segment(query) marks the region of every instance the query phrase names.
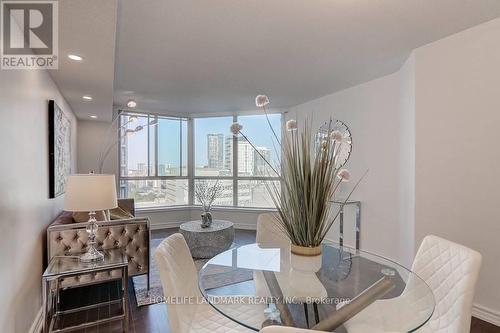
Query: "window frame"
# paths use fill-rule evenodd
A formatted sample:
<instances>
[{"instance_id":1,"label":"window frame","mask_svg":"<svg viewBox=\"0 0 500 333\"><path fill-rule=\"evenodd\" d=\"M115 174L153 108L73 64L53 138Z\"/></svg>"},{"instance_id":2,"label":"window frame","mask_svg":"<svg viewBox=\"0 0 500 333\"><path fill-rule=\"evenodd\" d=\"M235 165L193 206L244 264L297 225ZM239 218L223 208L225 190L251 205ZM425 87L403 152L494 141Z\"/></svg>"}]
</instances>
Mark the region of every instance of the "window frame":
<instances>
[{"instance_id":1,"label":"window frame","mask_svg":"<svg viewBox=\"0 0 500 333\"><path fill-rule=\"evenodd\" d=\"M238 181L281 181L280 177L258 176L239 176L238 165L238 140L239 136L232 135L232 150L233 158L232 165L233 169L232 176L195 176L195 128L194 123L196 119L232 117L233 123L238 121L238 116L262 115L258 112L250 112L239 114L213 114L189 116L171 115L141 111L129 110L120 110L118 114L119 120L118 124L119 128L118 135L119 144L118 155L118 186L121 187L121 181L144 180L187 180L188 184L188 203L183 205L169 205L140 207L139 209L149 210L150 209L164 209L186 207L193 206L198 207L201 205L195 204L194 191L194 185L196 180L232 180L233 186L233 205L229 206L212 206L215 208L247 209L248 210L272 210L276 208L272 207L244 206L238 206ZM121 116L135 115L142 116L162 118L179 120L180 126L180 157L179 176L158 176L158 152L159 148L158 141L158 131L155 129L155 137L154 175L149 175L150 171L150 164L151 137L149 132L151 126L148 126L148 176L122 176L121 170L122 146L122 139ZM183 130L182 121L187 121L187 175L182 176L183 152ZM281 114L281 136L280 140L282 141L284 136L285 112L281 111L268 111L268 114ZM284 156L280 156L281 160Z\"/></svg>"}]
</instances>

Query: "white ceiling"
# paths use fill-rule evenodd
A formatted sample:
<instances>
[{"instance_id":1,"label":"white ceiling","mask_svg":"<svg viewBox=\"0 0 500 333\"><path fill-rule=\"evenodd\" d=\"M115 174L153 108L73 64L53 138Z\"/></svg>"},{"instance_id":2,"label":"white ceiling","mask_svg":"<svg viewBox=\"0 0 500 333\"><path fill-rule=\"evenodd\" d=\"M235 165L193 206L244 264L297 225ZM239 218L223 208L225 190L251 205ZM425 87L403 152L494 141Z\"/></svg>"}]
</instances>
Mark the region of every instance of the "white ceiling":
<instances>
[{"instance_id":1,"label":"white ceiling","mask_svg":"<svg viewBox=\"0 0 500 333\"><path fill-rule=\"evenodd\" d=\"M400 67L412 49L496 17L500 15L500 0L244 0L122 0L119 7L114 103L122 106L130 96L136 97L140 108L155 111L192 112L214 112L255 108L253 98L260 93L268 94L274 107L289 107L366 81L395 71Z\"/></svg>"},{"instance_id":2,"label":"white ceiling","mask_svg":"<svg viewBox=\"0 0 500 333\"><path fill-rule=\"evenodd\" d=\"M59 5L59 69L49 71L52 77L77 116L82 119L89 119L90 115L98 116L98 120L110 121L112 114L115 53L116 20L117 10L117 0L60 0ZM84 57L83 62L76 62L68 59L67 54L76 54ZM85 101L81 98L85 94L93 97L93 101Z\"/></svg>"},{"instance_id":3,"label":"white ceiling","mask_svg":"<svg viewBox=\"0 0 500 333\"><path fill-rule=\"evenodd\" d=\"M220 112L255 109L253 97L261 93L269 94L274 108L286 108L396 71L414 48L500 16L500 0L217 0L120 0L117 6L117 0L60 0L60 70L51 72L63 93L79 117L86 118L91 114L99 115L99 119L109 120L112 113L112 103L121 108L129 98L137 99L139 109L160 112L185 113ZM80 64L71 62L65 57L68 52L82 54L86 60ZM83 102L80 97L85 94L93 94L94 102Z\"/></svg>"}]
</instances>

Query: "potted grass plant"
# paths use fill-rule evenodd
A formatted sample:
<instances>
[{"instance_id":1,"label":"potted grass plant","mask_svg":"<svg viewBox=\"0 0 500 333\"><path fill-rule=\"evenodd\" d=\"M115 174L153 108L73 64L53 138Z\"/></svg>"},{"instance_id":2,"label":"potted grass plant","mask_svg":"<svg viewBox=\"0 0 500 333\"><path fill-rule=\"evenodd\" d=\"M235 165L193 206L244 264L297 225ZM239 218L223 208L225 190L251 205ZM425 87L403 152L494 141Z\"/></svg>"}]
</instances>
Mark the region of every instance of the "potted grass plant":
<instances>
[{"instance_id":1,"label":"potted grass plant","mask_svg":"<svg viewBox=\"0 0 500 333\"><path fill-rule=\"evenodd\" d=\"M268 185L268 190L278 212L279 218L278 225L291 241L291 253L302 256L316 256L321 254L321 243L339 215L339 211L333 213L331 202L336 193L341 189L343 183L348 182L351 176L348 170L343 168L338 158L341 146L345 144L343 134L333 129L328 129L328 135L319 142L311 132L311 128L307 121L299 131L297 120L289 120L286 124L286 133L283 137L281 143L268 118L268 123L276 140L282 151L282 157L281 166L273 166L253 145L244 134L242 126L238 123L232 124L231 130L234 135L240 135L253 146L256 152L269 166L271 171L280 178L280 185ZM264 110L267 118L266 106L270 103L268 97L260 94L256 99L256 105ZM346 202L360 182L358 181L347 196Z\"/></svg>"}]
</instances>

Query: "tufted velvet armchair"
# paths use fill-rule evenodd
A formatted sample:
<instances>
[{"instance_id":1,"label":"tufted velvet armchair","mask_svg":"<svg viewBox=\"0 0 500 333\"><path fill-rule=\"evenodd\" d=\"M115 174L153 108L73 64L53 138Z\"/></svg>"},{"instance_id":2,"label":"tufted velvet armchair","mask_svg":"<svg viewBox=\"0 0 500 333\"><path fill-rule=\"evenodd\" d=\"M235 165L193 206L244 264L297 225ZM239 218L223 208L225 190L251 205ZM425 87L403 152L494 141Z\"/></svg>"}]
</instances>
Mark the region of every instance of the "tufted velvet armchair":
<instances>
[{"instance_id":1,"label":"tufted velvet armchair","mask_svg":"<svg viewBox=\"0 0 500 333\"><path fill-rule=\"evenodd\" d=\"M126 219L98 222L99 228L96 238L98 249L113 249L120 248L124 250L128 257L128 272L129 276L134 276L147 274L147 286L149 291L150 283L150 276L149 272L150 262L149 244L150 238L150 224L148 218L130 218ZM68 212L62 212L47 229L47 252L48 262L53 256L66 255L77 255L85 250L88 237L86 230L87 223L76 223L73 221L72 214ZM87 284L96 280L103 281L116 279L121 277L121 272L118 270L104 273L90 274L82 276L65 279L62 283L62 287L74 287ZM132 199L120 199L119 206L135 215L134 208L134 204Z\"/></svg>"}]
</instances>

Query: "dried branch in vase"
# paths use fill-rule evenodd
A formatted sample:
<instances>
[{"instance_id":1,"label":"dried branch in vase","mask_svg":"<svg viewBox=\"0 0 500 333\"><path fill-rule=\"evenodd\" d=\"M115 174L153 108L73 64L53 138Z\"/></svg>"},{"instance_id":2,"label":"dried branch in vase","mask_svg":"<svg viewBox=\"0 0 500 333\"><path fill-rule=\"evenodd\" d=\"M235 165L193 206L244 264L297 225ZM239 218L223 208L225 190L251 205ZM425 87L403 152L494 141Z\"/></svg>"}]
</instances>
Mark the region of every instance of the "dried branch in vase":
<instances>
[{"instance_id":1,"label":"dried branch in vase","mask_svg":"<svg viewBox=\"0 0 500 333\"><path fill-rule=\"evenodd\" d=\"M197 199L201 204L204 212L208 212L211 210L213 202L222 194L223 190L223 186L219 182L219 180L212 182L208 180L203 180L195 183L194 193Z\"/></svg>"}]
</instances>

